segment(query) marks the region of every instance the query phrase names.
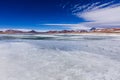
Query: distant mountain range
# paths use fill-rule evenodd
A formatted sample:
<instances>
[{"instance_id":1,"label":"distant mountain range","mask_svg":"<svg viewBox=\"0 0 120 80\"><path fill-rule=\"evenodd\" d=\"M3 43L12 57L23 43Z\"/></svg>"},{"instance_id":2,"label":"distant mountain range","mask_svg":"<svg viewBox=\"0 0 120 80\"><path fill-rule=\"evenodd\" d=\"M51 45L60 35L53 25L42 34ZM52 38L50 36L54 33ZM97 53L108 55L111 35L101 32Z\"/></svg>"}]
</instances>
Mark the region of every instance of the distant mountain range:
<instances>
[{"instance_id":1,"label":"distant mountain range","mask_svg":"<svg viewBox=\"0 0 120 80\"><path fill-rule=\"evenodd\" d=\"M0 31L0 34L36 34L41 33L43 32L38 32L34 30L28 31L16 30L8 29L10 30Z\"/></svg>"},{"instance_id":2,"label":"distant mountain range","mask_svg":"<svg viewBox=\"0 0 120 80\"><path fill-rule=\"evenodd\" d=\"M55 31L56 30L52 31L40 32L33 30L29 31L15 30L9 29L11 30L0 31L0 34L48 34L61 33L120 33L120 28L106 28L100 29L92 28L89 30L69 30Z\"/></svg>"}]
</instances>

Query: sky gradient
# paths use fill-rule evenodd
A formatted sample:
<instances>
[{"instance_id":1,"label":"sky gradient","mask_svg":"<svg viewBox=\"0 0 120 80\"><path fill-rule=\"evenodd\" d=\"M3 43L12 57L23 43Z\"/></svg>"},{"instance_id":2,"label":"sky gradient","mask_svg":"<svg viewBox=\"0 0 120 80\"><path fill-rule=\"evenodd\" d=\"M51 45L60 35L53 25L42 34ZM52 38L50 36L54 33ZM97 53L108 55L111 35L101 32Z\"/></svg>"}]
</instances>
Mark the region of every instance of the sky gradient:
<instances>
[{"instance_id":1,"label":"sky gradient","mask_svg":"<svg viewBox=\"0 0 120 80\"><path fill-rule=\"evenodd\" d=\"M119 0L113 0L115 1L107 0L0 0L0 29L28 29L47 30L56 30L73 29L77 29L94 27L98 25L98 24L104 26L102 25L106 26L106 25L117 27L119 26L120 18L115 16L119 16L120 10L120 6L119 8L120 3ZM105 16L107 17L109 18L105 18ZM107 14L110 13L111 11L111 14ZM100 15L103 14L105 15ZM100 27L102 26L97 26ZM106 16L107 15L109 16Z\"/></svg>"}]
</instances>

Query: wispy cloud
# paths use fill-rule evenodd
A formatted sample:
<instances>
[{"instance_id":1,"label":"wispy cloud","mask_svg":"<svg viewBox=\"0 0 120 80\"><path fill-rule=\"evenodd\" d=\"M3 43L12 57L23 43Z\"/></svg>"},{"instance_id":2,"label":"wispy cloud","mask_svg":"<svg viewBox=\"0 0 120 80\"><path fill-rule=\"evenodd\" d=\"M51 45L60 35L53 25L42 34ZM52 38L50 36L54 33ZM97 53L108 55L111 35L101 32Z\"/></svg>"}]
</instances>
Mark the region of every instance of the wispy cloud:
<instances>
[{"instance_id":1,"label":"wispy cloud","mask_svg":"<svg viewBox=\"0 0 120 80\"><path fill-rule=\"evenodd\" d=\"M86 22L77 24L42 24L44 25L51 26L55 26L68 27L70 29L90 29L92 27L96 27L100 28L107 27L120 27L120 3L116 3L113 1L105 3L98 2L94 3L90 3L85 5L80 6L82 5L79 3L75 5L71 8L73 15L78 16L76 17L83 18L85 21L86 19ZM68 6L68 3L64 5L63 7L64 9L67 4Z\"/></svg>"},{"instance_id":2,"label":"wispy cloud","mask_svg":"<svg viewBox=\"0 0 120 80\"><path fill-rule=\"evenodd\" d=\"M78 10L83 8L83 6L80 6L75 9L77 11L73 13L75 14L73 15L75 15L86 20L87 21L91 21L89 22L84 23L84 25L89 26L120 26L120 3L114 4L113 5L113 1L110 1L112 2L101 4L101 6L99 2L91 4L92 5L88 4L85 6L84 4L85 8L84 11L81 12Z\"/></svg>"},{"instance_id":3,"label":"wispy cloud","mask_svg":"<svg viewBox=\"0 0 120 80\"><path fill-rule=\"evenodd\" d=\"M79 13L75 14L79 17L82 17L87 20L89 21L102 22L120 22L120 5L119 7L109 8L98 9L96 10L83 13L83 14Z\"/></svg>"},{"instance_id":4,"label":"wispy cloud","mask_svg":"<svg viewBox=\"0 0 120 80\"><path fill-rule=\"evenodd\" d=\"M88 27L83 24L44 24L42 25L51 26L58 26L65 27L71 29L75 29L73 30L78 29L89 29L89 27Z\"/></svg>"},{"instance_id":5,"label":"wispy cloud","mask_svg":"<svg viewBox=\"0 0 120 80\"><path fill-rule=\"evenodd\" d=\"M2 28L4 29L0 29L0 31L13 30L26 31L31 31L32 29L19 28ZM37 29L33 29L33 30L41 32L50 31L48 30L43 30Z\"/></svg>"}]
</instances>

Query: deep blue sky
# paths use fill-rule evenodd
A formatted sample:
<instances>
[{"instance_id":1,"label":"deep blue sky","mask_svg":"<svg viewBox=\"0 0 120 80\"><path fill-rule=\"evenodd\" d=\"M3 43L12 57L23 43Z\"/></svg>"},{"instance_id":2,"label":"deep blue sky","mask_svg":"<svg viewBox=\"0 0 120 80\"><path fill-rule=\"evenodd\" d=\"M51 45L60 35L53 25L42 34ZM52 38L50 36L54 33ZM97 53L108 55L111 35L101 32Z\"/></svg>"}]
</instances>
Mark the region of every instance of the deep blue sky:
<instances>
[{"instance_id":1,"label":"deep blue sky","mask_svg":"<svg viewBox=\"0 0 120 80\"><path fill-rule=\"evenodd\" d=\"M112 0L0 0L0 28L21 28L38 29L67 29L64 27L58 27L44 26L41 24L73 24L83 22L85 22L85 20L81 18L79 18L73 15L71 9L74 5L80 3L80 5L84 5L86 4L100 1L104 3L104 2L108 2ZM120 0L115 0L118 1Z\"/></svg>"}]
</instances>

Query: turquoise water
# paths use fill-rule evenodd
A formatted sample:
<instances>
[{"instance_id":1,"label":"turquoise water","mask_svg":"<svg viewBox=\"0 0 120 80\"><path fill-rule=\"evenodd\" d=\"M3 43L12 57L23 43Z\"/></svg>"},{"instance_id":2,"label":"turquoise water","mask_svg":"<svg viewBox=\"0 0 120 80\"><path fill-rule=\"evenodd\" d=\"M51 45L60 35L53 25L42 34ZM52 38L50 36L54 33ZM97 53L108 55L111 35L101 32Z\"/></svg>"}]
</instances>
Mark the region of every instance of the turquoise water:
<instances>
[{"instance_id":1,"label":"turquoise water","mask_svg":"<svg viewBox=\"0 0 120 80\"><path fill-rule=\"evenodd\" d=\"M0 40L14 40L18 39L31 40L98 40L111 39L115 37L111 36L104 36L90 35L64 35L66 34L60 35L45 35L41 34L43 35L0 35Z\"/></svg>"}]
</instances>

